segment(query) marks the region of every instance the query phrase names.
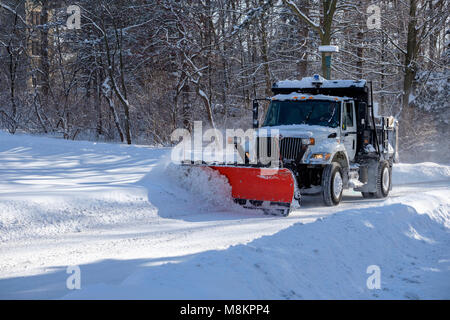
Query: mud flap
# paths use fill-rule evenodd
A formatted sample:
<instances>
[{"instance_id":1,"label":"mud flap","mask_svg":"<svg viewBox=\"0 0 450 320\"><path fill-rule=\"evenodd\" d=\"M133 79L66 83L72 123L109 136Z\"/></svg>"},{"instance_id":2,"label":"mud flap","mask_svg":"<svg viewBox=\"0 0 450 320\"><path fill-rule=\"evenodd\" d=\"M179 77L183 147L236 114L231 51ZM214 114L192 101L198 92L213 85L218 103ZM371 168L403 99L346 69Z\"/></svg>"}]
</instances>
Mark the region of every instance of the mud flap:
<instances>
[{"instance_id":1,"label":"mud flap","mask_svg":"<svg viewBox=\"0 0 450 320\"><path fill-rule=\"evenodd\" d=\"M288 169L284 168L279 169L275 168L258 168L231 166L209 166L209 168L216 170L227 178L232 188L232 196L236 202L247 208L257 209L261 209L267 214L271 214L287 216L289 213L295 190L295 179L292 172Z\"/></svg>"}]
</instances>

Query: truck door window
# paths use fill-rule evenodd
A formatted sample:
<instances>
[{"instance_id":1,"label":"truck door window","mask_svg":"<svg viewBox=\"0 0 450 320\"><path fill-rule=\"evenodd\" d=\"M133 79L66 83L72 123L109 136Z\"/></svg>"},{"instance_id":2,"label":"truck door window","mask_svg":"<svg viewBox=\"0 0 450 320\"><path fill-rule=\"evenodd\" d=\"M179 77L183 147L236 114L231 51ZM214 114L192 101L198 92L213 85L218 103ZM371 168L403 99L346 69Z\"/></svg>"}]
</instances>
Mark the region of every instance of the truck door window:
<instances>
[{"instance_id":1,"label":"truck door window","mask_svg":"<svg viewBox=\"0 0 450 320\"><path fill-rule=\"evenodd\" d=\"M348 102L346 102L345 105L345 123L347 128L352 127L354 126L354 122L353 115L354 115L353 110L353 104Z\"/></svg>"}]
</instances>

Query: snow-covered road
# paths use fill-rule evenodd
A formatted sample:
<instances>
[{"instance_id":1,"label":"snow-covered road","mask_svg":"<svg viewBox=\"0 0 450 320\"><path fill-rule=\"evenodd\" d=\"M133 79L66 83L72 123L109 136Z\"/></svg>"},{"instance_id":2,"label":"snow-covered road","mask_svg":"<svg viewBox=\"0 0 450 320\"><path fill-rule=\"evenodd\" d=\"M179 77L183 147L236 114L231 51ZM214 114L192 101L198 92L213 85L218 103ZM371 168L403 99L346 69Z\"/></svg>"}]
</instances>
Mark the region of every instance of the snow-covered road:
<instances>
[{"instance_id":1,"label":"snow-covered road","mask_svg":"<svg viewBox=\"0 0 450 320\"><path fill-rule=\"evenodd\" d=\"M144 147L61 140L23 135L11 136L0 131L0 298L230 298L268 299L329 298L398 298L403 299L450 298L450 167L431 163L397 165L394 170L394 190L387 200L366 200L354 191L347 191L340 206L331 208L323 206L320 197L303 197L301 208L286 218L265 216L256 211L246 210L234 206L226 197L222 183L212 186L208 176L185 176L175 168L167 166L170 150ZM80 265L82 290L71 291L66 288L66 267ZM381 271L381 290L369 290L366 285L368 265L378 265Z\"/></svg>"}]
</instances>

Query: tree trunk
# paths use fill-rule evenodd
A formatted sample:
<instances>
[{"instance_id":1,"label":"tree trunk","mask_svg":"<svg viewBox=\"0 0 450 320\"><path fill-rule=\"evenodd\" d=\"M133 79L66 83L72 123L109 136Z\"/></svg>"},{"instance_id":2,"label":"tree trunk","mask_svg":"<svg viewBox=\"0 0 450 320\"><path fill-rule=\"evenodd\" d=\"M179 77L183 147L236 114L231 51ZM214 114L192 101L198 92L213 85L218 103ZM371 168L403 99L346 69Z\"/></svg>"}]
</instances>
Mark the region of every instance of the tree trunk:
<instances>
[{"instance_id":1,"label":"tree trunk","mask_svg":"<svg viewBox=\"0 0 450 320\"><path fill-rule=\"evenodd\" d=\"M103 123L101 107L101 80L100 70L96 70L94 80L94 85L96 89L94 102L97 115L97 122L96 129L97 137L103 135Z\"/></svg>"},{"instance_id":2,"label":"tree trunk","mask_svg":"<svg viewBox=\"0 0 450 320\"><path fill-rule=\"evenodd\" d=\"M49 63L49 50L48 27L46 27L41 31L40 38L40 44L41 42L40 51L40 61L39 65L41 73L41 84L40 82L41 88L42 96L44 100L44 105L46 106L48 105L49 83L49 70L50 72ZM43 1L40 20L41 25L47 26L49 22L49 9L48 5L49 5L47 1Z\"/></svg>"},{"instance_id":3,"label":"tree trunk","mask_svg":"<svg viewBox=\"0 0 450 320\"><path fill-rule=\"evenodd\" d=\"M204 105L206 110L210 126L214 129L216 128L215 125L210 101L206 93L201 89L199 85L197 85L196 91L199 96L203 102Z\"/></svg>"},{"instance_id":4,"label":"tree trunk","mask_svg":"<svg viewBox=\"0 0 450 320\"><path fill-rule=\"evenodd\" d=\"M320 34L321 41L321 45L330 45L331 43L332 27L333 19L336 8L336 4L337 0L322 0L322 11L323 9L322 18L322 31ZM322 59L321 64L323 77L326 77L327 69L325 56L325 52L321 54ZM330 71L330 79L331 77L331 69Z\"/></svg>"},{"instance_id":5,"label":"tree trunk","mask_svg":"<svg viewBox=\"0 0 450 320\"><path fill-rule=\"evenodd\" d=\"M290 8L293 13L300 19L309 25L313 30L319 34L321 41L321 45L331 45L332 26L334 15L336 10L337 0L322 0L322 6L321 8L322 12L320 20L320 25L315 24L309 17L302 12L300 10L292 1L283 0L283 3ZM325 78L327 69L326 64L325 53L321 54L322 59L321 64L322 74Z\"/></svg>"},{"instance_id":6,"label":"tree trunk","mask_svg":"<svg viewBox=\"0 0 450 320\"><path fill-rule=\"evenodd\" d=\"M261 50L263 62L264 63L263 67L265 79L266 88L265 89L265 95L270 97L271 93L271 89L272 85L270 69L268 52L268 48L267 31L265 25L266 22L264 18L265 18L265 14L263 13L260 19L261 35ZM263 1L261 0L259 2L261 6L263 5Z\"/></svg>"},{"instance_id":7,"label":"tree trunk","mask_svg":"<svg viewBox=\"0 0 450 320\"><path fill-rule=\"evenodd\" d=\"M409 101L413 83L416 73L416 68L415 61L417 50L417 33L416 26L417 22L416 20L417 0L410 0L409 21L408 25L407 42L407 49L404 62L404 67L403 96L402 107L403 105L403 110L406 114L407 117L410 112L409 107Z\"/></svg>"},{"instance_id":8,"label":"tree trunk","mask_svg":"<svg viewBox=\"0 0 450 320\"><path fill-rule=\"evenodd\" d=\"M119 134L121 142L124 142L124 136L123 131L121 127L119 117L117 112L115 106L113 99L112 92L108 93L105 93L104 96L108 103L111 114L113 118L114 123Z\"/></svg>"}]
</instances>

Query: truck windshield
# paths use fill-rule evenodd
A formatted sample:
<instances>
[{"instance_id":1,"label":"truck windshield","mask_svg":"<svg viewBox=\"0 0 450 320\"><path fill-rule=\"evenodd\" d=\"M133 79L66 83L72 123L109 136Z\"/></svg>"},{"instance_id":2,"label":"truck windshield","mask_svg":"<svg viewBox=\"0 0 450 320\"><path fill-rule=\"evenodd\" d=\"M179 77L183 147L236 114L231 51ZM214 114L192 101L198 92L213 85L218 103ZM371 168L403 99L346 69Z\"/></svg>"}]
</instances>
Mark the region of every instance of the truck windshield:
<instances>
[{"instance_id":1,"label":"truck windshield","mask_svg":"<svg viewBox=\"0 0 450 320\"><path fill-rule=\"evenodd\" d=\"M269 107L264 124L264 126L273 126L284 125L303 124L325 126L332 127L334 128L339 126L339 117L340 111L339 106L339 102L324 100L316 100L294 101L272 101Z\"/></svg>"}]
</instances>

